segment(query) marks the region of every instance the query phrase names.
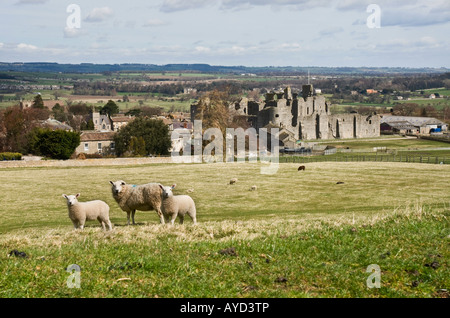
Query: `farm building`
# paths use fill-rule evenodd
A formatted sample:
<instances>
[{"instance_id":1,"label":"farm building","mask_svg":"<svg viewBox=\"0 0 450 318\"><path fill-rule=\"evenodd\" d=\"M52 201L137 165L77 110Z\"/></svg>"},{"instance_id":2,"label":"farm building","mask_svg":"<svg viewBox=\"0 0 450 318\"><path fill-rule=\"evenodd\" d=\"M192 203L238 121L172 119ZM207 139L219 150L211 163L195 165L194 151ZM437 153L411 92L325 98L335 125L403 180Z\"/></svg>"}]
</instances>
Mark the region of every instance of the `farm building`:
<instances>
[{"instance_id":1,"label":"farm building","mask_svg":"<svg viewBox=\"0 0 450 318\"><path fill-rule=\"evenodd\" d=\"M435 118L427 117L400 116L384 116L381 120L380 128L382 131L386 131L410 133L426 134L444 132L448 130L448 124L445 123Z\"/></svg>"},{"instance_id":2,"label":"farm building","mask_svg":"<svg viewBox=\"0 0 450 318\"><path fill-rule=\"evenodd\" d=\"M393 121L388 123L384 122L380 124L380 131L383 132L389 132L401 134L414 134L418 133L418 131L416 127L408 122L409 121Z\"/></svg>"}]
</instances>

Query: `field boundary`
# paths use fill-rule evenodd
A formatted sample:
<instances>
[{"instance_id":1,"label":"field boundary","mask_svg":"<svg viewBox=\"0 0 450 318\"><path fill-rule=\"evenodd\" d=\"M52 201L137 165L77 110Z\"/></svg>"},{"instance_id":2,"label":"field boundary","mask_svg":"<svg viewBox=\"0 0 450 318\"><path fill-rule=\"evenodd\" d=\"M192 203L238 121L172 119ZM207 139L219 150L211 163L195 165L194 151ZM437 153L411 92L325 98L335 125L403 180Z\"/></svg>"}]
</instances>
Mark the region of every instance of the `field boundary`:
<instances>
[{"instance_id":1,"label":"field boundary","mask_svg":"<svg viewBox=\"0 0 450 318\"><path fill-rule=\"evenodd\" d=\"M405 155L366 155L357 154L353 155L338 155L328 156L324 155L320 156L281 156L279 162L282 163L301 163L324 162L395 162L414 163L437 164L450 164L450 157L434 156Z\"/></svg>"},{"instance_id":2,"label":"field boundary","mask_svg":"<svg viewBox=\"0 0 450 318\"><path fill-rule=\"evenodd\" d=\"M0 161L0 169L5 168L16 168L39 167L72 167L95 166L112 166L133 165L156 164L172 163L172 157L157 157L135 158L100 158L80 160L75 159L63 160L27 160L24 156L24 160L10 161Z\"/></svg>"}]
</instances>

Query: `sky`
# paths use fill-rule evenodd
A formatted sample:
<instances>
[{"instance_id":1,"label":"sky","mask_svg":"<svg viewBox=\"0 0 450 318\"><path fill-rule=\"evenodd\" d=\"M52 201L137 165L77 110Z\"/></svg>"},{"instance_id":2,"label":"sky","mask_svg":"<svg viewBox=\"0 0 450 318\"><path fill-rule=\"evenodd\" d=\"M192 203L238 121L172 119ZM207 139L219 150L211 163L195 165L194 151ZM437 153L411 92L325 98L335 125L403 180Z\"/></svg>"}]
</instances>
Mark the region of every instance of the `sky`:
<instances>
[{"instance_id":1,"label":"sky","mask_svg":"<svg viewBox=\"0 0 450 318\"><path fill-rule=\"evenodd\" d=\"M38 62L115 64L130 63L155 64L204 63L214 65L237 66L311 66L334 67L450 67L450 0L217 0L67 0L0 0L0 62Z\"/></svg>"}]
</instances>

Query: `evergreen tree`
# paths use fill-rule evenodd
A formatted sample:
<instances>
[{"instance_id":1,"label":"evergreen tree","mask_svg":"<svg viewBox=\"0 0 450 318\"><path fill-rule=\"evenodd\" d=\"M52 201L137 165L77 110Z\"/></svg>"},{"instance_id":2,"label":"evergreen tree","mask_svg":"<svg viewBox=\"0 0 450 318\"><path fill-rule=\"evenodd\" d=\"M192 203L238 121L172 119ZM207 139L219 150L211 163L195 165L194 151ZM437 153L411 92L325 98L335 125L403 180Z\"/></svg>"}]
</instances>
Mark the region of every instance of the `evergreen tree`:
<instances>
[{"instance_id":1,"label":"evergreen tree","mask_svg":"<svg viewBox=\"0 0 450 318\"><path fill-rule=\"evenodd\" d=\"M54 159L59 159L68 160L80 143L80 133L61 130L54 130L49 129L35 128L30 135L28 139L29 141L29 148L35 155L40 155Z\"/></svg>"},{"instance_id":2,"label":"evergreen tree","mask_svg":"<svg viewBox=\"0 0 450 318\"><path fill-rule=\"evenodd\" d=\"M44 108L44 104L41 94L37 94L34 98L32 105L33 108L42 108L40 109Z\"/></svg>"},{"instance_id":3,"label":"evergreen tree","mask_svg":"<svg viewBox=\"0 0 450 318\"><path fill-rule=\"evenodd\" d=\"M168 126L164 124L162 120L151 119L142 117L138 117L121 129L116 133L114 139L116 147L116 152L118 156L131 155L135 155L128 152L133 150L140 155L147 155L151 154L156 155L167 155L171 146L171 138L170 138ZM138 150L144 147L145 151Z\"/></svg>"}]
</instances>

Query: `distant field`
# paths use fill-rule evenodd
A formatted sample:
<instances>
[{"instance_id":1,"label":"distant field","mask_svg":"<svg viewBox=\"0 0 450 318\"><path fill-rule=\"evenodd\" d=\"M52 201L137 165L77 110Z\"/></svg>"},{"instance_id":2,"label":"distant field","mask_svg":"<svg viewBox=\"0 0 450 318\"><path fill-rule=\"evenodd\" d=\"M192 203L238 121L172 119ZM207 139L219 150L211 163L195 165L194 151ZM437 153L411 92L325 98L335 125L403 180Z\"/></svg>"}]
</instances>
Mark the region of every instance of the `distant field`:
<instances>
[{"instance_id":1,"label":"distant field","mask_svg":"<svg viewBox=\"0 0 450 318\"><path fill-rule=\"evenodd\" d=\"M395 163L310 163L302 173L297 171L297 164L281 164L276 175L260 175L260 164L239 163L224 164L175 164L57 168L22 168L0 169L2 201L0 208L0 286L0 297L307 297L448 297L447 289L450 282L448 241L449 237L450 193L445 182L450 176L450 166ZM136 212L137 226L126 226L126 216L112 199L108 180L118 179L136 184L152 181L168 184L177 183L176 194L186 193L187 189L194 189L191 195L197 204L199 225L195 228L188 218L182 226L160 226L155 212ZM115 226L113 233L102 233L97 222L90 222L84 232L73 231L61 193L72 194L81 192L80 200L102 199L111 206L111 218ZM365 283L370 274L365 271L371 263L381 267L381 288L368 289ZM64 270L72 263L81 266L81 288L68 288L66 283L70 274ZM6 257L14 249L27 253L28 258ZM232 176L239 180L234 186L227 183ZM248 191L253 184L258 186L257 191Z\"/></svg>"},{"instance_id":2,"label":"distant field","mask_svg":"<svg viewBox=\"0 0 450 318\"><path fill-rule=\"evenodd\" d=\"M450 143L429 140L423 139L411 138L407 138L396 135L389 135L383 136L373 138L355 139L329 140L325 141L317 140L313 141L322 144L328 145L339 148L345 148L358 150L363 149L367 149L371 150L374 147L386 147L387 149L406 150L417 150L429 148L437 148L441 147L448 148L450 147Z\"/></svg>"}]
</instances>

